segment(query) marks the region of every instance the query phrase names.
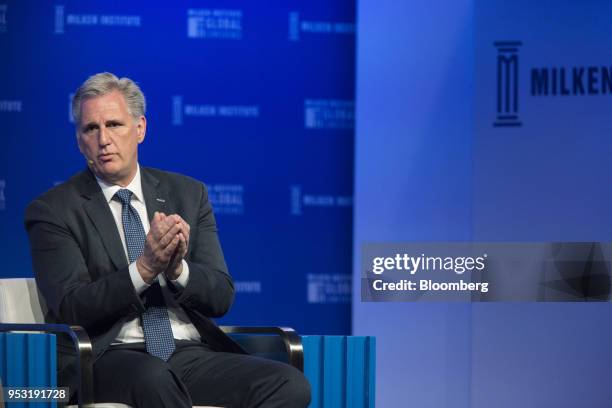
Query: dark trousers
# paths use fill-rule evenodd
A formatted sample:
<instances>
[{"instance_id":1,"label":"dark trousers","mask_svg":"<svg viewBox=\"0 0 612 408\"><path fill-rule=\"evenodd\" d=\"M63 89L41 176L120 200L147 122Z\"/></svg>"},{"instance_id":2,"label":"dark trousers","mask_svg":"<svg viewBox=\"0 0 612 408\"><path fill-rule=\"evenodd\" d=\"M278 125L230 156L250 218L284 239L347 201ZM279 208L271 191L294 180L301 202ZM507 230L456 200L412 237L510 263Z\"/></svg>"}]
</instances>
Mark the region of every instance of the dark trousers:
<instances>
[{"instance_id":1,"label":"dark trousers","mask_svg":"<svg viewBox=\"0 0 612 408\"><path fill-rule=\"evenodd\" d=\"M286 364L253 356L212 351L205 344L188 341L177 341L177 349L167 362L149 355L146 351L143 343L117 346L112 346L94 363L94 390L96 402L120 402L138 408L143 407L150 408L163 407L180 408L195 405L210 405L228 408L249 407L271 408L275 407L294 408L307 407L310 402L310 385L300 371Z\"/></svg>"}]
</instances>

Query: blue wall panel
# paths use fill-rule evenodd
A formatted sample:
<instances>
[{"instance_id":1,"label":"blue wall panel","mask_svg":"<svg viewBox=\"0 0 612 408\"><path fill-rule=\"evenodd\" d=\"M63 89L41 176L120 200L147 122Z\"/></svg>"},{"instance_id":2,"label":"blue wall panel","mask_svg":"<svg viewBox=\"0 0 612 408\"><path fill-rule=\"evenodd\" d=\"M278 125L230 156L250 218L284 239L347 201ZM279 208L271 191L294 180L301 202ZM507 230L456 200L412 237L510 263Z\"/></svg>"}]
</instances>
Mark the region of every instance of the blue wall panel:
<instances>
[{"instance_id":1,"label":"blue wall panel","mask_svg":"<svg viewBox=\"0 0 612 408\"><path fill-rule=\"evenodd\" d=\"M354 276L359 278L361 245L366 242L443 241L611 241L610 179L612 77L610 1L528 1L364 1L358 2L357 111L355 178ZM610 303L536 304L369 304L353 298L353 334L376 335L379 342L377 396L378 406L475 407L609 406L611 394L606 382L612 375L612 358L608 346L612 340ZM517 110L498 112L498 78L505 90L508 73L498 77L499 56L518 58L517 75L507 84L512 91L517 83ZM548 92L533 92L533 69L549 74ZM354 293L359 293L359 280L354 279ZM519 43L513 47L496 42Z\"/></svg>"},{"instance_id":2,"label":"blue wall panel","mask_svg":"<svg viewBox=\"0 0 612 408\"><path fill-rule=\"evenodd\" d=\"M357 96L357 116L355 174L354 293L360 293L359 278L361 245L366 242L440 241L470 240L472 224L472 174L473 80L473 3L469 1L386 1L362 1L358 3ZM470 306L465 304L413 303L362 303L356 295L353 304L353 334L377 336L377 407L468 407L470 403Z\"/></svg>"},{"instance_id":3,"label":"blue wall panel","mask_svg":"<svg viewBox=\"0 0 612 408\"><path fill-rule=\"evenodd\" d=\"M302 336L304 351L304 373L311 385L312 397L310 408L371 408L375 407L376 357L376 338L369 336L310 336Z\"/></svg>"}]
</instances>

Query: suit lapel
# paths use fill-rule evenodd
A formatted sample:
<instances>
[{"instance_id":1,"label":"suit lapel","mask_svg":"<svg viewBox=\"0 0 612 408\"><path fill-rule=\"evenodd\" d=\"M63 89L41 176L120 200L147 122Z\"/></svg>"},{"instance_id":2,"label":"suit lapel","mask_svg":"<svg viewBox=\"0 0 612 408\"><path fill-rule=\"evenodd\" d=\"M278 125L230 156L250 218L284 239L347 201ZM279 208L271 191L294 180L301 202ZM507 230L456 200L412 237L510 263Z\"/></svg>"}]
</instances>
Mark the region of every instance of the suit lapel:
<instances>
[{"instance_id":1,"label":"suit lapel","mask_svg":"<svg viewBox=\"0 0 612 408\"><path fill-rule=\"evenodd\" d=\"M128 263L116 224L108 204L93 174L87 169L77 181L79 185L79 189L86 200L83 205L85 211L100 235L103 244L115 267L119 269L128 265Z\"/></svg>"},{"instance_id":2,"label":"suit lapel","mask_svg":"<svg viewBox=\"0 0 612 408\"><path fill-rule=\"evenodd\" d=\"M163 183L146 168L142 167L140 168L141 176L141 183L149 220L151 222L155 212L162 212L167 215L174 212L174 204L169 200L169 195Z\"/></svg>"},{"instance_id":3,"label":"suit lapel","mask_svg":"<svg viewBox=\"0 0 612 408\"><path fill-rule=\"evenodd\" d=\"M85 211L100 235L102 242L114 265L118 269L127 266L128 262L115 221L108 204L94 176L89 170L85 170L76 180L78 188L85 200L83 207ZM141 166L141 183L149 220L151 221L155 212L162 212L166 214L174 213L174 204L168 199L169 195L161 181L145 168Z\"/></svg>"}]
</instances>

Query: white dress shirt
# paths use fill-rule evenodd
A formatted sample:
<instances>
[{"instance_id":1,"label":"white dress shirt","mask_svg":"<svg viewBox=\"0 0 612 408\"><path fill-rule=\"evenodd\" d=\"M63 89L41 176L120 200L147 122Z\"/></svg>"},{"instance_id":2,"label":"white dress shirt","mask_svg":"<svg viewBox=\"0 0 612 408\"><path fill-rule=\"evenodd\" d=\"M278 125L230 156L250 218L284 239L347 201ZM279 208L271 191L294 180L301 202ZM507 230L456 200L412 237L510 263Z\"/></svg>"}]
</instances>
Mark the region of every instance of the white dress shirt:
<instances>
[{"instance_id":1,"label":"white dress shirt","mask_svg":"<svg viewBox=\"0 0 612 408\"><path fill-rule=\"evenodd\" d=\"M127 259L129 260L122 221L122 203L112 199L116 192L124 187L133 193L131 203L137 212L142 222L145 234L149 233L150 225L142 189L140 170L139 164L136 174L132 181L125 187L109 184L96 177L113 215ZM200 335L185 312L177 302L167 288L165 276L162 272L158 277L167 308L174 339L201 341ZM115 340L112 344L144 342L144 336L139 317L126 322L120 330ZM142 279L135 261L129 265L129 273L137 295L141 293L150 286ZM183 268L180 276L171 282L180 290L186 286L189 278L189 268L186 262L182 260Z\"/></svg>"}]
</instances>

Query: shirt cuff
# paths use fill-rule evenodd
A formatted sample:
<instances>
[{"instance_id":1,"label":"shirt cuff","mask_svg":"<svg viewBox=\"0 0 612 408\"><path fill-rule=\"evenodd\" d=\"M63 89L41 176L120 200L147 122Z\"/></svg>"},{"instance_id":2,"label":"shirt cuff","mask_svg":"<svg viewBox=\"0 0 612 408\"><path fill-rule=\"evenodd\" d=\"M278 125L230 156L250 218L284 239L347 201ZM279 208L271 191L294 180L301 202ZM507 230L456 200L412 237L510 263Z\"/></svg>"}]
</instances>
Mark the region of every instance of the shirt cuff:
<instances>
[{"instance_id":1,"label":"shirt cuff","mask_svg":"<svg viewBox=\"0 0 612 408\"><path fill-rule=\"evenodd\" d=\"M142 278L138 270L137 261L133 261L129 266L129 271L130 277L136 292L139 295L150 286L150 285L145 282Z\"/></svg>"},{"instance_id":2,"label":"shirt cuff","mask_svg":"<svg viewBox=\"0 0 612 408\"><path fill-rule=\"evenodd\" d=\"M184 259L180 262L182 262L182 271L178 278L175 280L168 280L173 284L179 289L184 289L187 285L189 278L189 267L186 261Z\"/></svg>"}]
</instances>

